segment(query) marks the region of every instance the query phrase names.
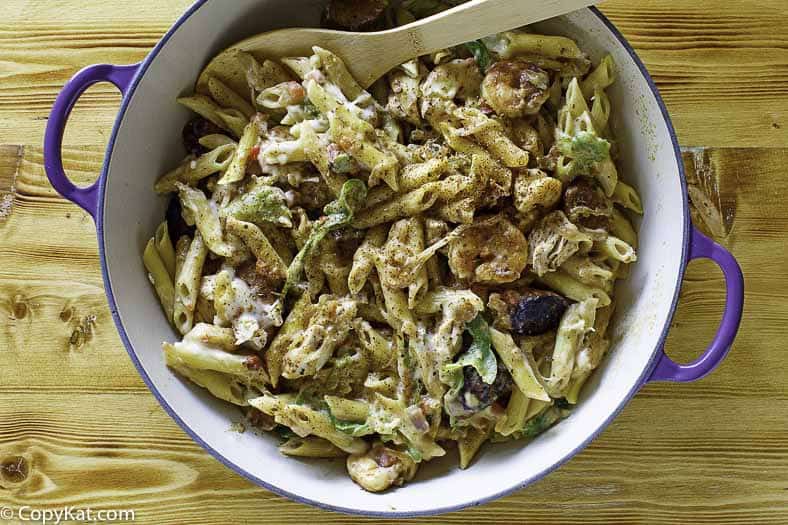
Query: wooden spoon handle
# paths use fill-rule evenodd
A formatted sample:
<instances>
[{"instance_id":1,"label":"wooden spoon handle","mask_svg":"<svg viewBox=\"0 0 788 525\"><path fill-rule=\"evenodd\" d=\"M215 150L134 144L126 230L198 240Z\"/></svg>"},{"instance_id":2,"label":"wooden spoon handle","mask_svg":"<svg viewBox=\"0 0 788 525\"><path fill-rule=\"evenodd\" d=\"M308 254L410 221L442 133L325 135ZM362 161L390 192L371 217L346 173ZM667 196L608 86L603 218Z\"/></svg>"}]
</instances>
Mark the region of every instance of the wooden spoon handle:
<instances>
[{"instance_id":1,"label":"wooden spoon handle","mask_svg":"<svg viewBox=\"0 0 788 525\"><path fill-rule=\"evenodd\" d=\"M392 32L402 31L408 34L408 41L411 45L410 55L404 60L477 39L496 33L512 29L567 13L598 3L600 0L474 0L399 29L392 30Z\"/></svg>"}]
</instances>

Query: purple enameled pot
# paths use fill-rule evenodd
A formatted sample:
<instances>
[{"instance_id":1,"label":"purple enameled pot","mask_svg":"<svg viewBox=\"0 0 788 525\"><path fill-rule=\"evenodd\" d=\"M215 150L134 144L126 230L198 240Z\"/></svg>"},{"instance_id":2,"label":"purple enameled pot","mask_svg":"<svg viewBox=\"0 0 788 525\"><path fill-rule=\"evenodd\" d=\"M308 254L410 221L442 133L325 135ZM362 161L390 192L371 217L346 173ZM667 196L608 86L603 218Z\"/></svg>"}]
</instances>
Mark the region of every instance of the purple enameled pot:
<instances>
[{"instance_id":1,"label":"purple enameled pot","mask_svg":"<svg viewBox=\"0 0 788 525\"><path fill-rule=\"evenodd\" d=\"M245 37L273 28L318 25L322 2L314 0L198 0L177 22L142 63L128 66L94 65L80 71L65 85L53 108L45 135L45 168L55 190L85 209L95 219L106 294L120 336L139 372L163 407L194 440L227 466L261 486L295 500L338 511L374 516L414 516L446 512L486 502L529 485L570 459L601 432L640 388L650 381L694 381L712 371L728 353L738 328L743 308L743 277L734 256L691 226L683 165L675 133L656 87L629 44L602 14L591 8L538 24L541 32L571 36L597 61L606 53L613 54L619 79L609 90L613 113L611 123L620 147L620 171L624 179L641 192L645 215L636 221L640 236L639 259L627 281L620 281L616 296L617 312L612 325L612 350L584 389L582 399L571 416L529 443L511 442L487 447L468 470L458 470L454 455L423 465L416 479L404 487L381 494L366 493L348 479L342 461L298 461L279 454L276 437L227 431L239 417L237 409L178 379L164 365L160 342L178 338L162 314L140 258L145 243L162 219L166 202L152 192L153 181L184 157L180 133L189 113L174 102L176 97L190 91L201 68L222 48ZM715 339L696 361L685 365L674 363L663 351L687 263L696 257L715 260L724 273L727 290L725 312ZM96 184L80 189L68 180L62 168L60 148L66 121L79 96L96 82L111 82L123 93L123 101L111 135L102 172Z\"/></svg>"}]
</instances>

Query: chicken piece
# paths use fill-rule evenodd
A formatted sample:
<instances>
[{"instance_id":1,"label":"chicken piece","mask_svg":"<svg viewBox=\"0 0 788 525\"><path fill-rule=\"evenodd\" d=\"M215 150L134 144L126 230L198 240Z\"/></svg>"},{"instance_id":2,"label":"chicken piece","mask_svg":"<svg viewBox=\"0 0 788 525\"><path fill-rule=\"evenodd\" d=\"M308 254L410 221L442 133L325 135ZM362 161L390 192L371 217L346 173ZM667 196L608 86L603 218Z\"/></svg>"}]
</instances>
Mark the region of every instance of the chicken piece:
<instances>
[{"instance_id":1,"label":"chicken piece","mask_svg":"<svg viewBox=\"0 0 788 525\"><path fill-rule=\"evenodd\" d=\"M349 456L346 463L348 472L353 481L369 492L381 492L394 485L400 486L415 476L418 466L408 454L385 446L381 443L376 443L370 450L363 454L354 454Z\"/></svg>"},{"instance_id":2,"label":"chicken piece","mask_svg":"<svg viewBox=\"0 0 788 525\"><path fill-rule=\"evenodd\" d=\"M531 257L530 261L536 274L541 276L549 272L557 270L565 261L580 250L582 244L590 246L592 239L587 233L580 231L576 225L569 221L565 214L560 211L554 211L543 218L540 222L529 234L528 243Z\"/></svg>"},{"instance_id":3,"label":"chicken piece","mask_svg":"<svg viewBox=\"0 0 788 525\"><path fill-rule=\"evenodd\" d=\"M425 97L437 97L450 100L457 100L464 101L479 96L482 78L474 58L467 59L456 59L436 67L432 70L421 85L421 94Z\"/></svg>"},{"instance_id":4,"label":"chicken piece","mask_svg":"<svg viewBox=\"0 0 788 525\"><path fill-rule=\"evenodd\" d=\"M511 282L519 278L528 261L528 242L520 230L502 216L496 215L471 224L449 246L449 265L453 273L460 279L478 283L504 283Z\"/></svg>"},{"instance_id":5,"label":"chicken piece","mask_svg":"<svg viewBox=\"0 0 788 525\"><path fill-rule=\"evenodd\" d=\"M431 71L420 85L421 101L420 110L422 117L433 123L448 122L453 119L454 101L464 101L468 99L473 99L479 95L482 78L474 58L467 59L456 59L438 66Z\"/></svg>"}]
</instances>

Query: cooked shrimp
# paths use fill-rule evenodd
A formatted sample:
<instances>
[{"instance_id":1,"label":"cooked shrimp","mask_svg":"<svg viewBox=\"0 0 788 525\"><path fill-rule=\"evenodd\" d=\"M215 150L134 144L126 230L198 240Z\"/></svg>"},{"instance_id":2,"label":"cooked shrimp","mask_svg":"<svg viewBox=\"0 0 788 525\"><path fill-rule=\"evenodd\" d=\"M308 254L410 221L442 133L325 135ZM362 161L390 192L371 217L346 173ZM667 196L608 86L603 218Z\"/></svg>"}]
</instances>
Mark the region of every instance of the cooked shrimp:
<instances>
[{"instance_id":1,"label":"cooked shrimp","mask_svg":"<svg viewBox=\"0 0 788 525\"><path fill-rule=\"evenodd\" d=\"M521 60L510 60L495 63L489 70L482 83L481 93L486 102L497 114L508 117L513 118L536 114L544 103L549 97L550 78L547 72L528 62Z\"/></svg>"},{"instance_id":2,"label":"cooked shrimp","mask_svg":"<svg viewBox=\"0 0 788 525\"><path fill-rule=\"evenodd\" d=\"M483 282L502 283L511 282L519 278L526 265L528 258L528 243L522 232L506 219L501 216L495 216L471 225L449 246L449 265L454 274L461 279L469 279L473 282Z\"/></svg>"}]
</instances>

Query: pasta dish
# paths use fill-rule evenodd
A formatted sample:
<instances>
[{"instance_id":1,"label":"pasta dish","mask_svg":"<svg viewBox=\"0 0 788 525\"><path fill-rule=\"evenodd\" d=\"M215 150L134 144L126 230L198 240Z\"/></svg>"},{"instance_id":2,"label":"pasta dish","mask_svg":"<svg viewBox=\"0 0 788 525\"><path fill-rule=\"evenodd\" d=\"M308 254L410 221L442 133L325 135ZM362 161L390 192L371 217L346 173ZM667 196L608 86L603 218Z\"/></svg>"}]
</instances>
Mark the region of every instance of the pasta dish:
<instances>
[{"instance_id":1,"label":"pasta dish","mask_svg":"<svg viewBox=\"0 0 788 525\"><path fill-rule=\"evenodd\" d=\"M607 350L615 284L636 260L637 236L628 216L642 212L639 195L618 176L607 89L616 79L610 55L593 64L573 40L522 30L500 34L403 63L365 91L351 76L342 60L330 50L315 47L311 56L272 60L239 51L225 78L210 77L204 89L177 101L197 114L184 128L185 161L154 183L157 194L173 194L166 217L144 249L143 261L166 316L182 340L162 343L165 360L171 370L226 402L242 407L250 425L280 434L283 454L313 458L345 457L349 476L364 489L377 492L413 479L420 464L458 449L460 468L467 468L484 441L529 440L570 414L585 383Z\"/></svg>"}]
</instances>

